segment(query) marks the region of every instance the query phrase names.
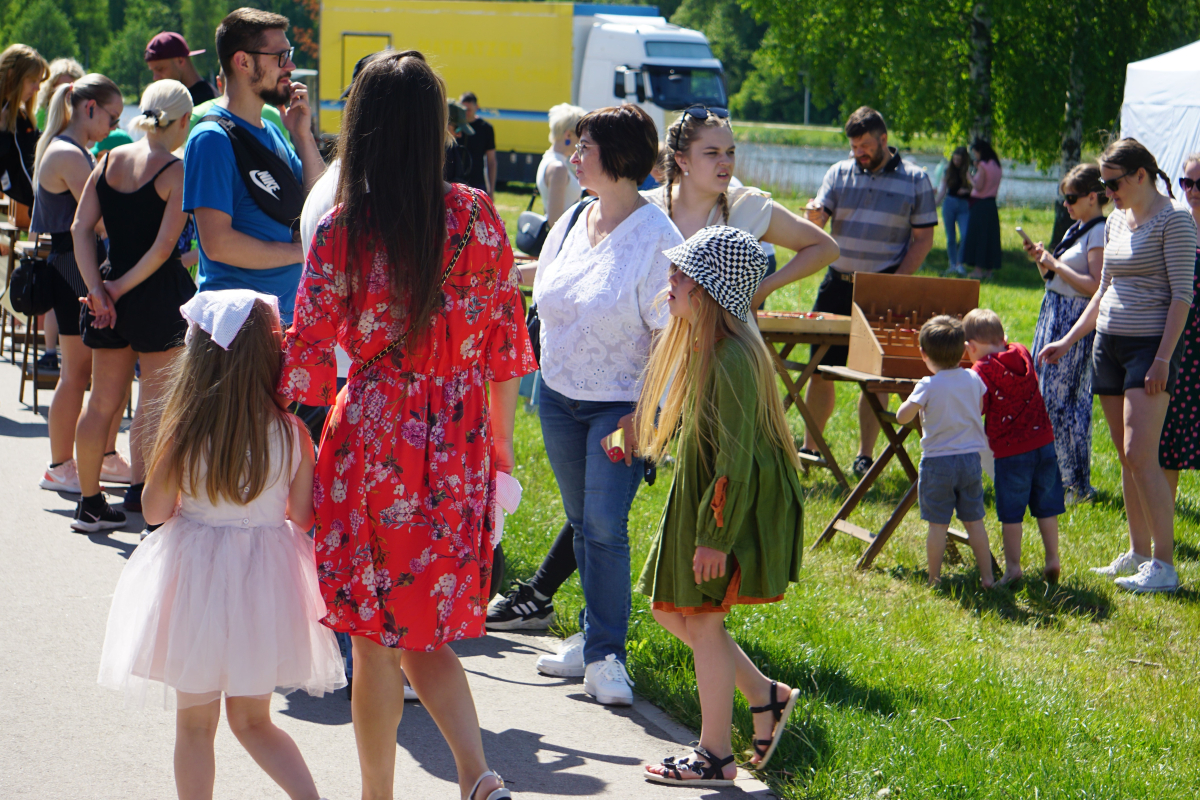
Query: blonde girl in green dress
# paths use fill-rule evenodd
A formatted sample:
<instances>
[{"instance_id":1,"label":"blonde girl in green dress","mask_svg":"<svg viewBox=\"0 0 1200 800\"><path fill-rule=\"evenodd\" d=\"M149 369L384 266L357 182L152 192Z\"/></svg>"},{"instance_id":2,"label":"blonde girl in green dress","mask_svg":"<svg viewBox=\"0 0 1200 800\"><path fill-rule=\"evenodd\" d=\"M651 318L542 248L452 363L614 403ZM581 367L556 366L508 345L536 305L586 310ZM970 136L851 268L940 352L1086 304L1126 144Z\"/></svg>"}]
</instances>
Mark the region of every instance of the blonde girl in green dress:
<instances>
[{"instance_id":1,"label":"blonde girl in green dress","mask_svg":"<svg viewBox=\"0 0 1200 800\"><path fill-rule=\"evenodd\" d=\"M740 689L754 712L754 753L749 764L762 770L775 750L800 691L764 677L727 632L723 621L734 605L777 602L798 575L802 545L802 500L796 451L777 390L770 354L751 318L751 300L766 271L766 257L754 236L732 227L705 227L681 245L663 252L672 262L667 301L672 319L651 355L635 418L641 456L661 460L678 432L674 478L660 528L640 579L639 591L651 598L655 620L692 649L703 719L700 740L692 755L645 766L647 780L701 786L732 785L736 773L731 738L734 689Z\"/></svg>"}]
</instances>

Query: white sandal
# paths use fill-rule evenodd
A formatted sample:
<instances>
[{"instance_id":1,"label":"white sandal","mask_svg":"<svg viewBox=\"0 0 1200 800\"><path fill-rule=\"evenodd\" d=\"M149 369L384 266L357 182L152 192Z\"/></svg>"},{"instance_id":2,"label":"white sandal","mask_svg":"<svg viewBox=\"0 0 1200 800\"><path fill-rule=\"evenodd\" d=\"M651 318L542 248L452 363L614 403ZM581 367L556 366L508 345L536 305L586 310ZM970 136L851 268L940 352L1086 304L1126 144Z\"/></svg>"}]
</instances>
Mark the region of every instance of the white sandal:
<instances>
[{"instance_id":1,"label":"white sandal","mask_svg":"<svg viewBox=\"0 0 1200 800\"><path fill-rule=\"evenodd\" d=\"M475 793L485 778L490 776L495 778L501 782L502 786L488 794L483 800L511 800L512 796L508 789L503 786L503 778L497 773L491 770L487 770L477 780L470 791L467 796L467 800L475 800Z\"/></svg>"}]
</instances>

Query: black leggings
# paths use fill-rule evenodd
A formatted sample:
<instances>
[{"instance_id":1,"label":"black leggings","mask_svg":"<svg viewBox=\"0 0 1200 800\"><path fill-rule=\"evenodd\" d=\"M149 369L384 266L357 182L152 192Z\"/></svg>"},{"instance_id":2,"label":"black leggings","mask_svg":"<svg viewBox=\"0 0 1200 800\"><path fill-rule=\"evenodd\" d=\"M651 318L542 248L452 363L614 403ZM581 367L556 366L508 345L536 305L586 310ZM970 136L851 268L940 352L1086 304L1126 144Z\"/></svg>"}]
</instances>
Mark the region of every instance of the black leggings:
<instances>
[{"instance_id":1,"label":"black leggings","mask_svg":"<svg viewBox=\"0 0 1200 800\"><path fill-rule=\"evenodd\" d=\"M561 530L530 583L532 587L541 594L552 598L559 588L578 569L573 546L574 531L568 521Z\"/></svg>"}]
</instances>

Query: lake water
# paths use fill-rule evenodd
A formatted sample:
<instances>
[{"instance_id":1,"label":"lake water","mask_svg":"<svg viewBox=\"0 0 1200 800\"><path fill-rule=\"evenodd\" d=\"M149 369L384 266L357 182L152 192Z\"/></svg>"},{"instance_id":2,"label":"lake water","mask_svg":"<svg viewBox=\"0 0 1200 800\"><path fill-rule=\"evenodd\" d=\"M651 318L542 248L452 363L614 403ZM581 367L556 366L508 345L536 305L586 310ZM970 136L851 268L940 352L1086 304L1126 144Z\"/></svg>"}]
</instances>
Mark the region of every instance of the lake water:
<instances>
[{"instance_id":1,"label":"lake water","mask_svg":"<svg viewBox=\"0 0 1200 800\"><path fill-rule=\"evenodd\" d=\"M822 148L746 143L739 143L737 149L737 176L745 184L811 197L817 192L828 169L833 164L848 157L848 151ZM1056 203L1058 177L1057 170L1048 175L1029 165L1002 160L1003 175L997 200L1000 205L1023 205L1046 206ZM933 180L938 165L945 160L934 156L905 153L903 158L924 168Z\"/></svg>"}]
</instances>

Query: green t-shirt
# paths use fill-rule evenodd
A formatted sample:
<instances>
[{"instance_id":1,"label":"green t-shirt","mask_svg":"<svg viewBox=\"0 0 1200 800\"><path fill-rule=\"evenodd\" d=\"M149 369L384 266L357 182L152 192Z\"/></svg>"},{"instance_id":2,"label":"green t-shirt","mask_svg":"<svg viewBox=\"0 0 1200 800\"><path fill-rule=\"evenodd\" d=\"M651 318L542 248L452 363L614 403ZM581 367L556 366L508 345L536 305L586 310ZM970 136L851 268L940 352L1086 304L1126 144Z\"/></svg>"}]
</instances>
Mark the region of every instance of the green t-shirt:
<instances>
[{"instance_id":1,"label":"green t-shirt","mask_svg":"<svg viewBox=\"0 0 1200 800\"><path fill-rule=\"evenodd\" d=\"M116 128L110 132L106 138L94 144L91 150L93 156L97 156L101 153L122 145L131 144L133 140L130 134L120 128Z\"/></svg>"},{"instance_id":2,"label":"green t-shirt","mask_svg":"<svg viewBox=\"0 0 1200 800\"><path fill-rule=\"evenodd\" d=\"M261 115L263 121L273 124L277 128L289 145L292 145L290 135L284 126L279 112L275 107L264 104ZM216 103L216 99L202 103L194 108L191 116L189 128L194 128Z\"/></svg>"}]
</instances>

